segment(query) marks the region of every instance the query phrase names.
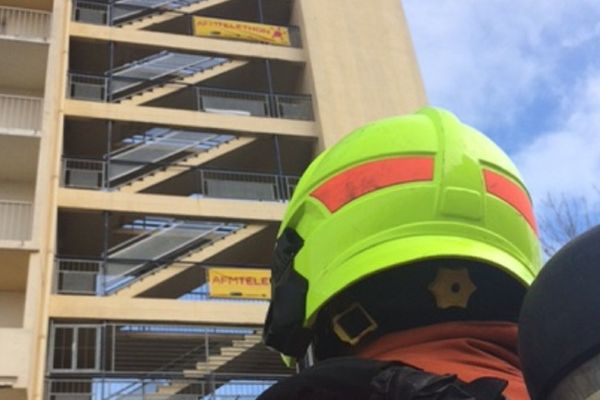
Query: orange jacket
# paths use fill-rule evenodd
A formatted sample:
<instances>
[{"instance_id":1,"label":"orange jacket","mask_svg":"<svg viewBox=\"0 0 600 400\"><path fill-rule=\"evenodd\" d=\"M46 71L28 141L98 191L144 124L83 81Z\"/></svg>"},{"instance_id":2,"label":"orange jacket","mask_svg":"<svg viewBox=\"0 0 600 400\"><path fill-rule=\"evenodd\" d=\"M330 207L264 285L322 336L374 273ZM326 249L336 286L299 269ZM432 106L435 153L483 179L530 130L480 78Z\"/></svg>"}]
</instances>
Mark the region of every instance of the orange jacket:
<instances>
[{"instance_id":1,"label":"orange jacket","mask_svg":"<svg viewBox=\"0 0 600 400\"><path fill-rule=\"evenodd\" d=\"M456 374L461 380L468 382L481 377L493 377L508 381L508 386L504 393L509 400L525 400L529 399L522 375L517 350L517 324L505 322L449 322L388 334L370 344L360 351L358 356L382 361L397 361L435 374Z\"/></svg>"}]
</instances>

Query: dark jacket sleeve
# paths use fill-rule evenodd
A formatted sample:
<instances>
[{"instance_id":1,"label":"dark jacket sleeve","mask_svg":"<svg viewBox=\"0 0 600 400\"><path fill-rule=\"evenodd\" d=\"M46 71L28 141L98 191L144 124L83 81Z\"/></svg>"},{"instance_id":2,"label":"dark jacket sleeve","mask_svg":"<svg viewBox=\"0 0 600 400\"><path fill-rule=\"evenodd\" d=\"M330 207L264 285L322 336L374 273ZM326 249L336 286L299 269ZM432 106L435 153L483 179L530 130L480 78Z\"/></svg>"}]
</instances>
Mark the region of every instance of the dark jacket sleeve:
<instances>
[{"instance_id":1,"label":"dark jacket sleeve","mask_svg":"<svg viewBox=\"0 0 600 400\"><path fill-rule=\"evenodd\" d=\"M504 400L502 393L507 386L507 382L499 379L491 378L481 378L469 383L462 382L454 375L437 375L409 366L396 363L389 363L373 360L345 357L330 359L276 384L261 395L257 400Z\"/></svg>"}]
</instances>

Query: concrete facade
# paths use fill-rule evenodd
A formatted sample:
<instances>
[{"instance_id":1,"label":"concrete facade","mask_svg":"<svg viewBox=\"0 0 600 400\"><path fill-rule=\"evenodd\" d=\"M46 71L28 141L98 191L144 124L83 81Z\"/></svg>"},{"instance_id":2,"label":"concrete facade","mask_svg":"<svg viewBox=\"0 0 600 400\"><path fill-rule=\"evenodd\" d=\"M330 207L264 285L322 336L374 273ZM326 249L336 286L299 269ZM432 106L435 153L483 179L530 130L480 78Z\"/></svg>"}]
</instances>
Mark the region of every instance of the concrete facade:
<instances>
[{"instance_id":1,"label":"concrete facade","mask_svg":"<svg viewBox=\"0 0 600 400\"><path fill-rule=\"evenodd\" d=\"M140 380L142 392L153 389L157 398L193 390L187 379L220 379L232 372L249 375L246 369L275 362L257 340L267 307L264 301L215 301L199 290L206 290L206 268L213 266L267 268L279 221L299 176L318 150L332 145L351 130L376 119L414 111L427 103L400 1L392 0L369 2L354 0L294 0L284 1L200 0L175 10L135 10L117 22L118 11L105 0L0 0L0 55L12 62L0 69L0 274L0 399L90 398L100 385L114 398L119 398L119 381ZM190 35L189 25L192 15L293 27L295 43L289 46ZM156 67L156 60L166 56L207 58L214 66L141 78L133 72L135 64ZM159 348L169 349L171 359L154 356L143 369L126 363ZM206 355L174 365L200 345ZM149 346L140 353L127 353L129 340ZM140 379L151 376L157 381L149 386ZM171 249L156 250L166 242L175 243ZM275 364L262 374L280 371ZM205 335L206 345L192 334ZM131 386L132 395L138 396L138 386Z\"/></svg>"}]
</instances>

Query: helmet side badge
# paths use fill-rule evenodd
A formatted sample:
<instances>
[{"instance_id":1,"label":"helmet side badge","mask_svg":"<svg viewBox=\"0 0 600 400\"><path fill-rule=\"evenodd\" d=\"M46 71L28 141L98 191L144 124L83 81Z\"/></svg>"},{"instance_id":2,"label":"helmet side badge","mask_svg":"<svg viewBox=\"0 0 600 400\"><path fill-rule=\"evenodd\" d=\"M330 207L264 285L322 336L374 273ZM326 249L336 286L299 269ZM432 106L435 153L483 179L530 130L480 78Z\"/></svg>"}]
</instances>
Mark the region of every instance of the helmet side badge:
<instances>
[{"instance_id":1,"label":"helmet side badge","mask_svg":"<svg viewBox=\"0 0 600 400\"><path fill-rule=\"evenodd\" d=\"M452 307L467 308L470 297L477 289L472 281L466 268L455 269L445 268L439 268L433 281L429 284L428 288L434 297L438 308L445 309Z\"/></svg>"}]
</instances>

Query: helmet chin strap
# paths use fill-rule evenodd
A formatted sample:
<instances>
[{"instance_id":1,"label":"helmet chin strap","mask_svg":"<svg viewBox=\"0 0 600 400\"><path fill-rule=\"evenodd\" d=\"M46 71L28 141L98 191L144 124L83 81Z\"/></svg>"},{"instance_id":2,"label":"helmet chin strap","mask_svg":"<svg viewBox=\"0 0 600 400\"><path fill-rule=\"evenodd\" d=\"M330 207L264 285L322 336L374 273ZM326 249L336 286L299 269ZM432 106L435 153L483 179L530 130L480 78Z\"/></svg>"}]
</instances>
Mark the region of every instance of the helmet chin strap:
<instances>
[{"instance_id":1,"label":"helmet chin strap","mask_svg":"<svg viewBox=\"0 0 600 400\"><path fill-rule=\"evenodd\" d=\"M310 344L307 349L305 354L303 358L296 363L296 372L300 373L299 372L305 369L312 367L315 363L314 351L313 346L314 345Z\"/></svg>"}]
</instances>

